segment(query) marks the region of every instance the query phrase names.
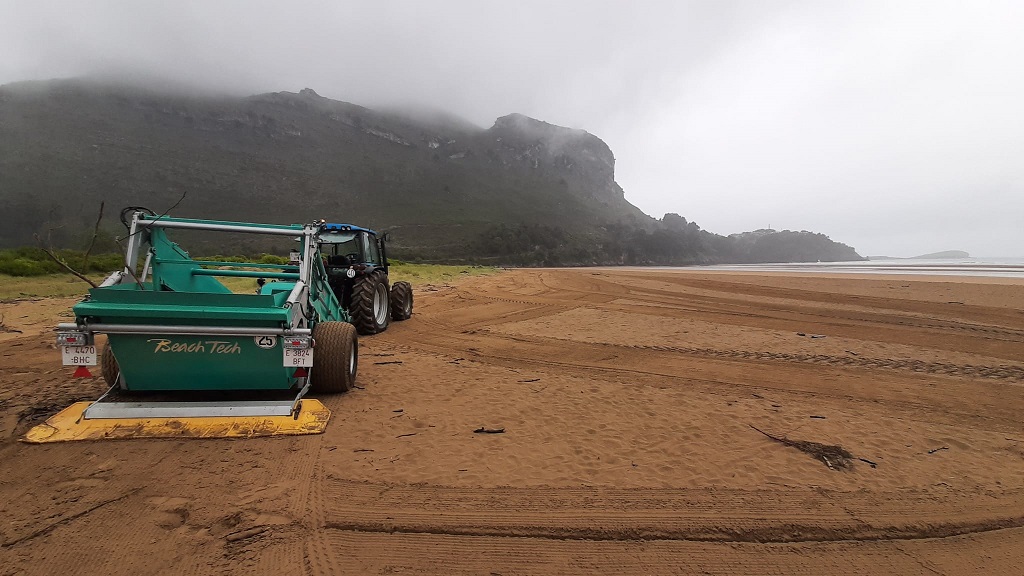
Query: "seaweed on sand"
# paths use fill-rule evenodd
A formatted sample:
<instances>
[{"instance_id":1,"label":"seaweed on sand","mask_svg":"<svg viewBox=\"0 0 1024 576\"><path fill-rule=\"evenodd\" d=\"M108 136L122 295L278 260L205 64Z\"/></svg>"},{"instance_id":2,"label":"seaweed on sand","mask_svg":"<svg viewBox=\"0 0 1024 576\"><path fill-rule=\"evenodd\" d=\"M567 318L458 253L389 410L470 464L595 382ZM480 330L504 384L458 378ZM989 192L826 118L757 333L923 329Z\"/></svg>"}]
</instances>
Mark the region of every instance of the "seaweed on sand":
<instances>
[{"instance_id":1,"label":"seaweed on sand","mask_svg":"<svg viewBox=\"0 0 1024 576\"><path fill-rule=\"evenodd\" d=\"M750 425L750 427L772 440L787 446L795 448L821 461L832 470L844 470L850 467L854 457L849 451L838 445L828 445L810 441L792 440L784 436L780 437L775 436Z\"/></svg>"}]
</instances>

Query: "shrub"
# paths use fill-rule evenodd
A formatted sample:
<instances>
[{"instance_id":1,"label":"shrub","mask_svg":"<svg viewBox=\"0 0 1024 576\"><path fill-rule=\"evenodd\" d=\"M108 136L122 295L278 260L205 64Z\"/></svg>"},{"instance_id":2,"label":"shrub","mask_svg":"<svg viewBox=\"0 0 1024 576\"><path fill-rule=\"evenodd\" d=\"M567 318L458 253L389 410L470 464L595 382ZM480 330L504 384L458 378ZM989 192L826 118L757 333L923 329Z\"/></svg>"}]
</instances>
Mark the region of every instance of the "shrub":
<instances>
[{"instance_id":1,"label":"shrub","mask_svg":"<svg viewBox=\"0 0 1024 576\"><path fill-rule=\"evenodd\" d=\"M290 262L288 257L279 256L270 254L263 253L256 262L264 264L286 265Z\"/></svg>"},{"instance_id":2,"label":"shrub","mask_svg":"<svg viewBox=\"0 0 1024 576\"><path fill-rule=\"evenodd\" d=\"M55 272L57 270L52 270L42 262L23 257L15 257L13 258L0 258L0 273L7 274L13 276L39 276ZM53 268L57 267L54 263Z\"/></svg>"}]
</instances>

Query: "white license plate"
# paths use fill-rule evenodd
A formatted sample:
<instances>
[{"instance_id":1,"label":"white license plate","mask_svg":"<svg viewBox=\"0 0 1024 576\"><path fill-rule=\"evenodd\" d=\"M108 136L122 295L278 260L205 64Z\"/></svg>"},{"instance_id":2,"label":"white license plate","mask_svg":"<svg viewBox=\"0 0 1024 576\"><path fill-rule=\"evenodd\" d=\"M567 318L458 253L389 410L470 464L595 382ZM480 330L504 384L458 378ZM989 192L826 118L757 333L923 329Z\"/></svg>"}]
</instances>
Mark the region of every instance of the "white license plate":
<instances>
[{"instance_id":1,"label":"white license plate","mask_svg":"<svg viewBox=\"0 0 1024 576\"><path fill-rule=\"evenodd\" d=\"M284 348L284 366L293 367L313 367L313 349L294 349Z\"/></svg>"},{"instance_id":2,"label":"white license plate","mask_svg":"<svg viewBox=\"0 0 1024 576\"><path fill-rule=\"evenodd\" d=\"M63 365L90 366L97 366L97 352L95 344L89 346L62 346L62 359Z\"/></svg>"}]
</instances>

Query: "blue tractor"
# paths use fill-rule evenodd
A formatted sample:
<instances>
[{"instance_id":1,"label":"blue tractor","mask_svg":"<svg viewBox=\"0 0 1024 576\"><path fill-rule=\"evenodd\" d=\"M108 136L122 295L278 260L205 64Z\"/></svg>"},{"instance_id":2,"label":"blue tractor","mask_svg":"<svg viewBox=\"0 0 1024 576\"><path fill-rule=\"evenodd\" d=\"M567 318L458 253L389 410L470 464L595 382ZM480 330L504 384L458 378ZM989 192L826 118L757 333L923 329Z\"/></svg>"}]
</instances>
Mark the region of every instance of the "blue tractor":
<instances>
[{"instance_id":1,"label":"blue tractor","mask_svg":"<svg viewBox=\"0 0 1024 576\"><path fill-rule=\"evenodd\" d=\"M407 282L389 283L386 245L388 234L378 235L375 231L350 224L324 223L319 240L320 251L324 256L330 285L342 306L349 311L352 323L360 335L370 335L382 332L388 327L389 322L406 320L412 315L413 305L412 286Z\"/></svg>"}]
</instances>

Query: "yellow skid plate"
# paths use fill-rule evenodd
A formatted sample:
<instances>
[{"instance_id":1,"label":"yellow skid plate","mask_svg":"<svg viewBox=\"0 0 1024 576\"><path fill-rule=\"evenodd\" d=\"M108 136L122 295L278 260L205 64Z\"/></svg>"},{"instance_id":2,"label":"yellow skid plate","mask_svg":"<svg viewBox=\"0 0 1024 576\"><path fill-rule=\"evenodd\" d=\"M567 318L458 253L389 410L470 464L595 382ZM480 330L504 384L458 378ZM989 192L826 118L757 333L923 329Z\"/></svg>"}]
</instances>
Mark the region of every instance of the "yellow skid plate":
<instances>
[{"instance_id":1,"label":"yellow skid plate","mask_svg":"<svg viewBox=\"0 0 1024 576\"><path fill-rule=\"evenodd\" d=\"M325 431L331 413L320 401L313 399L303 399L298 419L290 416L157 418L112 419L83 419L84 411L93 403L89 402L78 402L51 417L44 423L31 428L22 440L29 443L46 443L85 440L99 440L145 438L245 438L284 435L320 434Z\"/></svg>"}]
</instances>

